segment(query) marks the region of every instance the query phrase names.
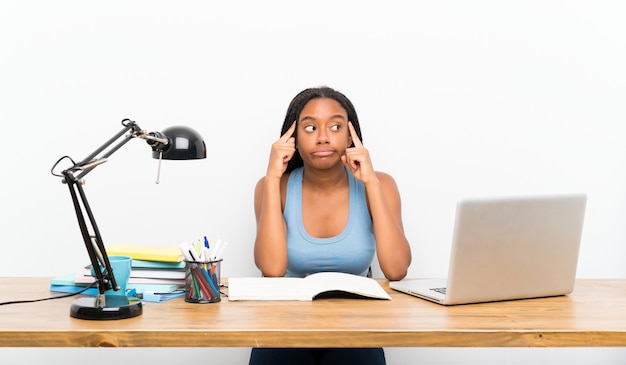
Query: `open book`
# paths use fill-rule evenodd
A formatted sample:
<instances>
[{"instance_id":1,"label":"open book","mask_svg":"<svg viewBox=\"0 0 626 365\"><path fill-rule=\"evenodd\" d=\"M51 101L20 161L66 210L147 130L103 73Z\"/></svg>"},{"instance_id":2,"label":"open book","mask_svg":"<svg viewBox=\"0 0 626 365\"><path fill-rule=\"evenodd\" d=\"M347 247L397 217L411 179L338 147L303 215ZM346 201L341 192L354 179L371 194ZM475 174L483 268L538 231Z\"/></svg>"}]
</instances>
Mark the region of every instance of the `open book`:
<instances>
[{"instance_id":1,"label":"open book","mask_svg":"<svg viewBox=\"0 0 626 365\"><path fill-rule=\"evenodd\" d=\"M228 301L290 301L310 301L330 293L340 293L358 297L390 300L391 298L375 279L351 274L335 272L319 272L303 278L287 277L254 277L228 278Z\"/></svg>"}]
</instances>

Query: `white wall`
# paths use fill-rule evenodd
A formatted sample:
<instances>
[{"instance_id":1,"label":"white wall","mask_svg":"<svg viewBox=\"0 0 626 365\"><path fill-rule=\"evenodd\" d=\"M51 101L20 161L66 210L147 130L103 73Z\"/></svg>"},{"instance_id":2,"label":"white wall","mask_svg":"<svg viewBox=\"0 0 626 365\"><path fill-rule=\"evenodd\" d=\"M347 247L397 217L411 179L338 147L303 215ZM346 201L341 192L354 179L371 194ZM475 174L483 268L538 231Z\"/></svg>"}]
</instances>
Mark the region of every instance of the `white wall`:
<instances>
[{"instance_id":1,"label":"white wall","mask_svg":"<svg viewBox=\"0 0 626 365\"><path fill-rule=\"evenodd\" d=\"M86 190L106 243L138 243L168 245L209 235L230 241L223 266L223 276L257 275L252 258L254 231L252 195L255 182L264 174L270 144L277 138L288 103L303 88L325 84L341 90L354 102L376 168L394 175L402 192L406 232L415 254L409 276L443 276L446 271L455 201L461 196L585 191L589 197L578 277L625 277L626 201L626 108L626 5L620 1L473 1L421 2L329 1L303 2L281 1L164 2L7 1L0 3L0 110L3 162L0 196L0 276L53 276L69 273L87 260L66 187L49 171L55 161L66 154L79 161L121 129L121 119L135 119L144 130L157 131L178 123L191 126L203 134L208 146L208 160L163 164L160 185L154 183L158 164L142 141L132 141L87 177ZM626 358L625 349L487 349L387 349L390 363L460 364L472 359L478 363L600 363L615 364ZM157 365L182 356L183 350L107 349L73 349L97 361L102 350L111 358L151 359ZM249 349L194 349L201 356L213 356L225 363L246 363ZM0 364L29 363L32 352L25 349L0 349ZM45 353L52 362L65 363L68 352L49 348Z\"/></svg>"}]
</instances>

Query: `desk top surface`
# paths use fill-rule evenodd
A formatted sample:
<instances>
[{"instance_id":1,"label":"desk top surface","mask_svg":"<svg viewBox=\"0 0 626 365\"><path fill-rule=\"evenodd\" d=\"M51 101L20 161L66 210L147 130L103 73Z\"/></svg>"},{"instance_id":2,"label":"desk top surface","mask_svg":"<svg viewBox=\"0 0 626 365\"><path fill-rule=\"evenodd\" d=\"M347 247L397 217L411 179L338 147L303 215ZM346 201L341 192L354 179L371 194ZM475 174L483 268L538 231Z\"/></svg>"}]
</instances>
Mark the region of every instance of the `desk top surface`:
<instances>
[{"instance_id":1,"label":"desk top surface","mask_svg":"<svg viewBox=\"0 0 626 365\"><path fill-rule=\"evenodd\" d=\"M123 347L426 347L515 347L626 346L626 279L578 279L573 294L565 296L445 307L391 290L386 280L378 280L391 297L390 301L359 299L320 299L310 302L283 301L279 302L230 302L224 297L220 303L192 304L178 298L161 303L145 303L142 315L130 319L107 321L93 321L74 319L69 316L70 305L77 297L31 303L0 306L0 347L89 347L100 346ZM49 278L31 278L1 277L0 282L0 302L43 298L60 294L49 292Z\"/></svg>"}]
</instances>

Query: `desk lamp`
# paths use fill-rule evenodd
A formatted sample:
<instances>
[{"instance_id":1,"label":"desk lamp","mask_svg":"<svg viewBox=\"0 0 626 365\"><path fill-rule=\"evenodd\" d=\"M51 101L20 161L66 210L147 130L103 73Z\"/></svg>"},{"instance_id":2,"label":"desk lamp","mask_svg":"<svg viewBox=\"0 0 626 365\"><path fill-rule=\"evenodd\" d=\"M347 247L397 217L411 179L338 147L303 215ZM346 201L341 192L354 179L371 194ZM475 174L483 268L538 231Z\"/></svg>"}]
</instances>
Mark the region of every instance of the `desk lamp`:
<instances>
[{"instance_id":1,"label":"desk lamp","mask_svg":"<svg viewBox=\"0 0 626 365\"><path fill-rule=\"evenodd\" d=\"M153 150L153 158L159 158L159 175L160 173L160 159L178 160L197 159L206 158L206 146L201 136L191 128L180 126L171 127L159 132L153 132L147 133L134 122L129 119L122 120L123 129L88 156L80 162L75 162L68 156L64 156L57 161L52 168L52 174L62 178L62 182L68 185L82 235L91 263L97 281L98 293L95 298L90 297L80 298L73 302L70 311L70 316L75 318L93 320L106 320L131 318L142 314L142 305L140 299L123 295L106 295L105 290L119 290L101 235L96 223L82 186L84 182L83 177L99 165L107 161L108 157L133 138L140 138L146 140ZM54 172L57 166L64 159L70 160L72 166L64 170L59 174ZM119 140L126 133L124 138Z\"/></svg>"}]
</instances>

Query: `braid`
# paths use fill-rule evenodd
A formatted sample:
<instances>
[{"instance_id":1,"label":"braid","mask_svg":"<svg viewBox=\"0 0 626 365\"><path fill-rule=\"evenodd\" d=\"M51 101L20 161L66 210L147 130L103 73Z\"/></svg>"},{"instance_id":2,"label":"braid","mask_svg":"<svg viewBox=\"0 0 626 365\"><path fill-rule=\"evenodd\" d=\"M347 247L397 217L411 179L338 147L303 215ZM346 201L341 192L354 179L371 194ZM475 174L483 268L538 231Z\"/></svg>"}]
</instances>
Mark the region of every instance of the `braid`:
<instances>
[{"instance_id":1,"label":"braid","mask_svg":"<svg viewBox=\"0 0 626 365\"><path fill-rule=\"evenodd\" d=\"M288 108L283 125L281 129L281 136L285 134L293 122L297 121L304 107L310 100L318 98L330 98L338 102L346 111L349 120L352 124L360 140L363 141L357 114L355 109L352 103L344 94L329 87L324 86L316 88L309 88L302 91L293 98ZM292 158L287 164L286 172L289 172L299 167L303 166L303 161L297 149Z\"/></svg>"}]
</instances>

